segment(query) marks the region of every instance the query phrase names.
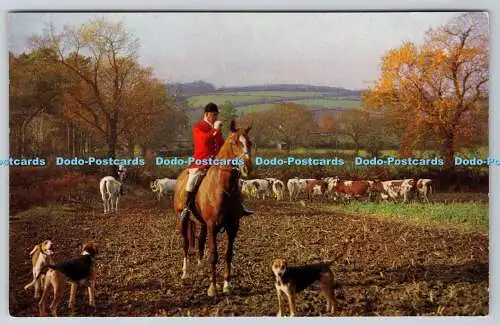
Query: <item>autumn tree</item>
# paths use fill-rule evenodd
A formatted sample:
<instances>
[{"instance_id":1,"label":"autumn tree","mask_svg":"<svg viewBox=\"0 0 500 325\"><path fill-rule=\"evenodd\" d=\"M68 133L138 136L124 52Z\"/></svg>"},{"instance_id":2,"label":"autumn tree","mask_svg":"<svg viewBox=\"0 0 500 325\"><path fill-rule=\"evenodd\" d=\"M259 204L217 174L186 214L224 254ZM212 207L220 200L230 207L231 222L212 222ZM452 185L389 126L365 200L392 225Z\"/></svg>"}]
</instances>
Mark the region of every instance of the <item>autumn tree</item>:
<instances>
[{"instance_id":1,"label":"autumn tree","mask_svg":"<svg viewBox=\"0 0 500 325\"><path fill-rule=\"evenodd\" d=\"M226 101L220 108L220 115L219 119L223 122L223 126L222 130L223 134L227 136L229 133L230 121L238 116L237 111L232 103L228 101Z\"/></svg>"},{"instance_id":2,"label":"autumn tree","mask_svg":"<svg viewBox=\"0 0 500 325\"><path fill-rule=\"evenodd\" d=\"M318 123L318 127L321 132L324 132L333 133L337 130L339 121L339 118L337 118L335 112L331 113L328 113L324 114L319 118Z\"/></svg>"},{"instance_id":3,"label":"autumn tree","mask_svg":"<svg viewBox=\"0 0 500 325\"><path fill-rule=\"evenodd\" d=\"M367 151L370 157L374 157L379 156L381 150L392 146L394 142L394 129L392 128L391 121L380 115L370 114L366 114L365 119L364 132L362 132L360 142L362 148Z\"/></svg>"},{"instance_id":4,"label":"autumn tree","mask_svg":"<svg viewBox=\"0 0 500 325\"><path fill-rule=\"evenodd\" d=\"M441 151L444 157L446 167L451 168L457 137L462 136L470 136L474 130L469 120L482 112L479 103L488 97L488 18L486 13L467 13L457 17L444 26L426 32L426 39L422 47L406 41L400 48L389 50L383 57L381 67L382 72L378 81L363 96L363 104L368 108L385 108L398 126L405 127L400 143L401 151L408 153L418 144L424 129L430 128L435 131L441 140Z\"/></svg>"},{"instance_id":5,"label":"autumn tree","mask_svg":"<svg viewBox=\"0 0 500 325\"><path fill-rule=\"evenodd\" d=\"M165 109L151 121L150 128L147 128L147 136L143 137L140 143L144 154L147 148L160 148L172 145L177 141L182 138L185 132L189 132L191 136L191 127L189 124L189 120L185 113L186 106L184 106L182 102L176 102L167 108L169 109Z\"/></svg>"},{"instance_id":6,"label":"autumn tree","mask_svg":"<svg viewBox=\"0 0 500 325\"><path fill-rule=\"evenodd\" d=\"M355 155L358 156L361 146L362 138L367 132L369 128L367 124L369 118L368 113L360 109L351 109L343 113L340 122L339 133L347 136L354 142L355 148Z\"/></svg>"},{"instance_id":7,"label":"autumn tree","mask_svg":"<svg viewBox=\"0 0 500 325\"><path fill-rule=\"evenodd\" d=\"M253 146L253 153L257 157L259 148L265 146L274 140L274 131L269 122L271 115L271 111L263 111L261 112L252 112L242 116L238 117L237 125L248 125L252 122L252 132L251 134Z\"/></svg>"},{"instance_id":8,"label":"autumn tree","mask_svg":"<svg viewBox=\"0 0 500 325\"><path fill-rule=\"evenodd\" d=\"M288 148L297 147L298 144L304 145L308 144L309 136L315 125L313 121L313 115L306 107L298 104L285 102L274 105L269 112L269 116L267 123L271 129L276 140L283 141L288 144Z\"/></svg>"},{"instance_id":9,"label":"autumn tree","mask_svg":"<svg viewBox=\"0 0 500 325\"><path fill-rule=\"evenodd\" d=\"M318 131L321 133L321 137L315 140L315 145L319 145L324 147L325 145L330 146L337 148L339 141L338 133L339 125L339 121L341 112L333 110L328 112L322 112L318 118L316 118Z\"/></svg>"},{"instance_id":10,"label":"autumn tree","mask_svg":"<svg viewBox=\"0 0 500 325\"><path fill-rule=\"evenodd\" d=\"M56 57L56 61L62 66L71 78L71 82L65 90L66 112L71 118L87 125L105 139L108 149L108 155L114 157L120 137L143 128L147 128L147 124L153 116L160 114L168 107L168 101L162 84L154 79L151 69L142 68L137 62L138 39L128 32L122 22L114 23L102 18L92 20L77 28L66 26L62 32L57 34L52 26L41 35L34 37L33 42L38 47L52 50Z\"/></svg>"},{"instance_id":11,"label":"autumn tree","mask_svg":"<svg viewBox=\"0 0 500 325\"><path fill-rule=\"evenodd\" d=\"M172 139L182 125L181 121L184 116L183 111L178 108L174 99L167 94L164 83L154 77L152 70L143 68L138 65L130 70L130 79L135 81L129 84L129 91L122 96L123 110L120 112L124 115L117 131L118 136L123 135L126 140L129 153L132 156L135 145L141 146L143 153L150 145L151 131L160 124L168 130L169 134L162 132L164 144L169 143L168 139Z\"/></svg>"},{"instance_id":12,"label":"autumn tree","mask_svg":"<svg viewBox=\"0 0 500 325\"><path fill-rule=\"evenodd\" d=\"M44 113L53 113L57 108L61 99L62 91L62 86L66 81L65 77L61 72L56 65L50 63L54 58L54 54L48 50L39 50L28 53L24 53L18 56L9 53L9 103L10 123L12 151L17 155L24 156L27 152L27 131L31 123L39 116Z\"/></svg>"}]
</instances>

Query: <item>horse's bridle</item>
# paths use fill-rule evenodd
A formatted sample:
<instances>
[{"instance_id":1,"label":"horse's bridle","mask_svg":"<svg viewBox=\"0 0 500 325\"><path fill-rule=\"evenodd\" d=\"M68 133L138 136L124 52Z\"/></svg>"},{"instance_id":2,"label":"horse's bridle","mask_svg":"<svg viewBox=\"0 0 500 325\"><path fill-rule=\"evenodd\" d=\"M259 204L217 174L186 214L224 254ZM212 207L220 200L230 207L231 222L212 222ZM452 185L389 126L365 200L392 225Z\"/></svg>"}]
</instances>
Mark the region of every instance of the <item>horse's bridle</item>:
<instances>
[{"instance_id":1,"label":"horse's bridle","mask_svg":"<svg viewBox=\"0 0 500 325\"><path fill-rule=\"evenodd\" d=\"M231 188L229 192L228 193L225 189L223 193L229 197L230 197L232 193L233 193L236 186L238 180L241 174L241 170L240 165L236 166L226 167L224 167L220 165L215 165L215 168L216 167L223 171L236 171L237 173L234 178L234 180ZM237 156L236 155L236 159L241 159L248 155L249 158L250 154L249 153L244 151L243 153ZM234 156L235 152L234 148L234 144L232 141L231 146L231 150Z\"/></svg>"},{"instance_id":2,"label":"horse's bridle","mask_svg":"<svg viewBox=\"0 0 500 325\"><path fill-rule=\"evenodd\" d=\"M239 165L238 166L224 167L220 165L214 165L218 168L222 170L227 171L238 170L239 174L241 174L241 171ZM235 157L237 158L234 159L241 159L247 156L250 158L250 153L244 151L243 153ZM234 156L235 152L234 148L234 144L232 141L231 146L231 150Z\"/></svg>"}]
</instances>

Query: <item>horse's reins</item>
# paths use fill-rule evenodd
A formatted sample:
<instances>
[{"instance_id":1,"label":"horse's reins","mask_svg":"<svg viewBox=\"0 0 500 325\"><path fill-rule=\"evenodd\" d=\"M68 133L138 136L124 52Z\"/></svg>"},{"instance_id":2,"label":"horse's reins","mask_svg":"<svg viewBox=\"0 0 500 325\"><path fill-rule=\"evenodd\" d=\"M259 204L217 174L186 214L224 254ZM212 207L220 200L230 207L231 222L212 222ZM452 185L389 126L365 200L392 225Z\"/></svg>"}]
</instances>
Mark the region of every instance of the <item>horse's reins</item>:
<instances>
[{"instance_id":1,"label":"horse's reins","mask_svg":"<svg viewBox=\"0 0 500 325\"><path fill-rule=\"evenodd\" d=\"M236 175L232 174L231 173L231 178L235 177L234 178L231 188L228 193L224 188L223 193L229 198L230 198L234 191L236 187L237 181L241 173L239 166L224 167L220 165L214 165L214 168L215 167L222 171L229 171L232 173L235 169L237 174ZM242 154L236 157L236 159L241 159L248 153L244 152ZM231 143L231 150L233 155L235 154L234 145L234 143ZM219 232L223 233L225 230L224 225Z\"/></svg>"},{"instance_id":2,"label":"horse's reins","mask_svg":"<svg viewBox=\"0 0 500 325\"><path fill-rule=\"evenodd\" d=\"M236 170L237 174L229 192L228 193L225 189L223 193L229 197L231 196L231 195L234 191L236 186L237 180L241 174L241 172L239 166L223 167L219 165L215 165L215 167L216 167L223 171L231 171ZM247 153L245 152L236 157L236 159L240 159L244 157ZM232 143L231 146L231 150L234 156L235 153L234 148L234 143Z\"/></svg>"}]
</instances>

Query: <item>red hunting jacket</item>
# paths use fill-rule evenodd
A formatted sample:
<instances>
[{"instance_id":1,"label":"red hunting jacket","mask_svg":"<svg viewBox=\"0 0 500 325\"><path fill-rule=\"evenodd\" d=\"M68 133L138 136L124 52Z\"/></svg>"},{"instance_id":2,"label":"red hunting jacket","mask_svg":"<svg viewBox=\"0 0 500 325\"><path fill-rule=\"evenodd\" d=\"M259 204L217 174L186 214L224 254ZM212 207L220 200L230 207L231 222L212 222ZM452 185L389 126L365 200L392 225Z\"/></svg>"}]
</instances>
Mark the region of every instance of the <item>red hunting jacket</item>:
<instances>
[{"instance_id":1,"label":"red hunting jacket","mask_svg":"<svg viewBox=\"0 0 500 325\"><path fill-rule=\"evenodd\" d=\"M193 159L207 159L215 157L224 143L224 140L221 131L214 128L207 122L205 120L201 120L201 121L195 124L192 129L192 133L194 145L194 150ZM195 161L188 166L188 168L197 168L204 169L210 167L208 164L204 165L203 164L197 165Z\"/></svg>"}]
</instances>

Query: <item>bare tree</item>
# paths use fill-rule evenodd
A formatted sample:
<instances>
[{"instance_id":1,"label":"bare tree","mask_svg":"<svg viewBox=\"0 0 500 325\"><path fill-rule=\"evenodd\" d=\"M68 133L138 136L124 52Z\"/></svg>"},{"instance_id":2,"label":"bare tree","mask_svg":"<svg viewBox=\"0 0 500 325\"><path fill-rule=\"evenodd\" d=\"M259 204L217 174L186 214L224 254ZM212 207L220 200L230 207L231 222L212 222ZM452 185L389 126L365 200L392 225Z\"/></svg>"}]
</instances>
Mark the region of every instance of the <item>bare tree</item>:
<instances>
[{"instance_id":1,"label":"bare tree","mask_svg":"<svg viewBox=\"0 0 500 325\"><path fill-rule=\"evenodd\" d=\"M134 103L139 102L144 105L144 98L151 94L150 85L151 71L142 69L137 63L137 53L139 42L137 38L127 31L121 22L115 23L102 18L92 20L77 28L66 25L61 33L56 33L52 25L42 35L33 37L33 41L36 46L53 50L57 57L58 62L63 65L72 76L72 83L66 88L67 113L75 119L90 126L103 136L106 140L109 156L115 156L119 135L125 133L133 124L159 111L158 107L165 105L165 101L157 101L153 105L137 107ZM133 93L143 97L134 102L129 96Z\"/></svg>"}]
</instances>

